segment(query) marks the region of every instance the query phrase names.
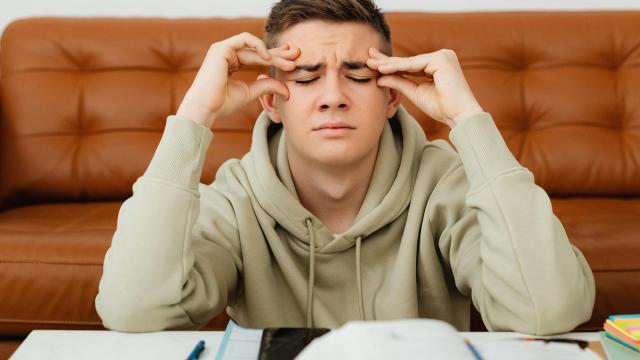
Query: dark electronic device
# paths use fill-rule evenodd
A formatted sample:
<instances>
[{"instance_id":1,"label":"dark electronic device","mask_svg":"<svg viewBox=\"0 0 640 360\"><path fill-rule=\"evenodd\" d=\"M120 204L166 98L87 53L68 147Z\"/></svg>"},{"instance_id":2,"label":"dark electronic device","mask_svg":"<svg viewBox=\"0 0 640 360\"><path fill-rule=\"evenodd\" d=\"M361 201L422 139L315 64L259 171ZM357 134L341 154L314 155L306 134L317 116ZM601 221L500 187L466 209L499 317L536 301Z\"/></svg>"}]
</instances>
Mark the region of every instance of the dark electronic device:
<instances>
[{"instance_id":1,"label":"dark electronic device","mask_svg":"<svg viewBox=\"0 0 640 360\"><path fill-rule=\"evenodd\" d=\"M314 339L323 335L329 331L329 329L319 328L265 328L262 335L258 360L284 360L293 359Z\"/></svg>"}]
</instances>

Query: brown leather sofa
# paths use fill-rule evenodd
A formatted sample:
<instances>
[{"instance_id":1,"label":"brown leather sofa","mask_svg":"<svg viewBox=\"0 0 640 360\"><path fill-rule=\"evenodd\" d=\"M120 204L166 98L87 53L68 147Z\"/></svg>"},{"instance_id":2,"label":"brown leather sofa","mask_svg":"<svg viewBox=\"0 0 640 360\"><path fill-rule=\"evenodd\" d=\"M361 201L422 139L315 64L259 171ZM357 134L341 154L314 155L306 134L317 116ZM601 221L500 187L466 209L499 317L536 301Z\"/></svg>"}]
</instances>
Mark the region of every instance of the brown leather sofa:
<instances>
[{"instance_id":1,"label":"brown leather sofa","mask_svg":"<svg viewBox=\"0 0 640 360\"><path fill-rule=\"evenodd\" d=\"M160 139L167 115L175 113L210 44L245 30L261 36L264 22L260 19L174 19L36 18L16 21L5 29L0 47L1 79L0 201L0 344L7 355L31 329L101 329L101 322L93 307L104 254L109 246L121 202L130 195L133 182L143 173ZM593 318L579 329L598 330L608 314L640 312L640 55L640 12L528 12L512 13L388 14L396 55L405 56L446 48L455 49L471 86L481 105L493 116L514 155L535 174L536 182L547 190L573 244L580 248L590 263L596 279L597 293ZM257 101L236 114L217 121L202 181L211 182L218 166L228 158L240 156L248 150L253 122L260 109ZM405 101L407 108L423 124L429 138L447 138L448 128L433 121ZM262 69L248 69L236 77L252 81ZM227 319L221 315L209 327L222 328ZM472 328L481 329L476 313Z\"/></svg>"}]
</instances>

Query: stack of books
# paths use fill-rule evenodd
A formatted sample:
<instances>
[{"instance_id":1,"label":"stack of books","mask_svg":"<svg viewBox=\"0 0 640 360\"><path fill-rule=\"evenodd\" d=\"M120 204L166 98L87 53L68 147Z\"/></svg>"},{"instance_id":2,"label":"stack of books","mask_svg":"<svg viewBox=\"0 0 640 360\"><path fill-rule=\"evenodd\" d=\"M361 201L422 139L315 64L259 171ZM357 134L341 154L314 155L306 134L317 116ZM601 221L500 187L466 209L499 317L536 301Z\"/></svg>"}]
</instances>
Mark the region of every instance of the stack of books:
<instances>
[{"instance_id":1,"label":"stack of books","mask_svg":"<svg viewBox=\"0 0 640 360\"><path fill-rule=\"evenodd\" d=\"M640 314L633 314L629 315L615 315L609 316L604 325L604 335L608 338L626 347L639 353L640 355Z\"/></svg>"}]
</instances>

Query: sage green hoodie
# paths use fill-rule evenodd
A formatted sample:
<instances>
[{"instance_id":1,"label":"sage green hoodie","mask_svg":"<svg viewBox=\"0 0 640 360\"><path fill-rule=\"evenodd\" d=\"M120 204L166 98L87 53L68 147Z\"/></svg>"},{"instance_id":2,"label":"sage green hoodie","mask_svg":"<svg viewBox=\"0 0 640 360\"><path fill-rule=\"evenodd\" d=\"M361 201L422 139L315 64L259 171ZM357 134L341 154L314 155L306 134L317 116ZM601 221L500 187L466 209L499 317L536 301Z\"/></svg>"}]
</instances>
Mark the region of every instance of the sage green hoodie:
<instances>
[{"instance_id":1,"label":"sage green hoodie","mask_svg":"<svg viewBox=\"0 0 640 360\"><path fill-rule=\"evenodd\" d=\"M582 253L570 244L561 224L553 214L548 195L534 183L532 173L515 161L488 113L479 113L464 120L449 133L458 154L444 140L428 141L418 123L401 107L382 132L374 172L364 201L353 225L342 234L332 234L317 218L300 204L288 165L285 130L262 113L254 128L251 150L241 160L231 159L221 166L212 185L199 184L206 151L212 139L212 131L187 119L169 115L163 136L147 171L133 185L133 196L123 203L111 246L106 255L96 306L106 328L130 332L198 328L225 309L236 322L245 327L337 327L350 320L374 320L424 317L445 320L463 332L469 328L470 299L481 314L487 329L540 334L566 332L590 318L595 296L593 275Z\"/></svg>"}]
</instances>

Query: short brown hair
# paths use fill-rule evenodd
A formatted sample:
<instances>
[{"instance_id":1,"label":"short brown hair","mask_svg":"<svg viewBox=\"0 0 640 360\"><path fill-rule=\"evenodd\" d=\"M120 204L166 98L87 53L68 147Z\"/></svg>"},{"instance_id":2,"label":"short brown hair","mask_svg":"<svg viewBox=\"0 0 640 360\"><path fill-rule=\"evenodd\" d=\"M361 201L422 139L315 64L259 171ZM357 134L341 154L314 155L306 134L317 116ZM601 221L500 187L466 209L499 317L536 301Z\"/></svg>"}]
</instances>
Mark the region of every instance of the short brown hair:
<instances>
[{"instance_id":1,"label":"short brown hair","mask_svg":"<svg viewBox=\"0 0 640 360\"><path fill-rule=\"evenodd\" d=\"M389 26L379 8L370 0L281 0L273 6L267 19L265 27L265 43L268 48L278 47L278 35L296 24L310 20L319 20L336 23L349 22L354 22L368 24L381 35L381 46L380 51L391 56L391 38Z\"/></svg>"}]
</instances>

